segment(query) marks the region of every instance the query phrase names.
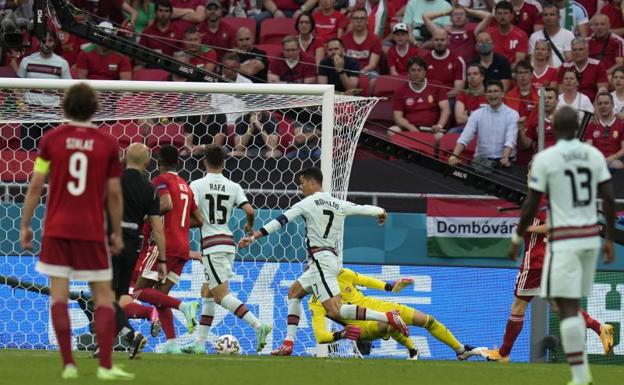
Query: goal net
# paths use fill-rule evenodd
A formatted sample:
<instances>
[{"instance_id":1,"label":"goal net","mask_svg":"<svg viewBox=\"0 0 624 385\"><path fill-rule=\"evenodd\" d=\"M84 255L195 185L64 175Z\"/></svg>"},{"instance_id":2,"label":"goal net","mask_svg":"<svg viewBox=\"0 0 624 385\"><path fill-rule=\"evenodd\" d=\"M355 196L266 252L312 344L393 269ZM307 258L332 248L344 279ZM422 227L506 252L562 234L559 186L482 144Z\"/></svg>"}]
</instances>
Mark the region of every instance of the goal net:
<instances>
[{"instance_id":1,"label":"goal net","mask_svg":"<svg viewBox=\"0 0 624 385\"><path fill-rule=\"evenodd\" d=\"M143 142L151 148L153 158L164 144L172 144L180 149L179 174L189 182L203 176L201 146L212 142L223 143L228 151L225 175L242 185L257 213L256 226L261 226L301 199L295 174L304 168L312 165L321 167L325 176L324 187L343 199L346 195L354 152L364 122L377 99L335 96L332 87L320 85L250 85L217 83L92 81L92 85L100 92L100 110L94 120L99 128L117 137L122 150L134 142ZM19 245L19 225L22 205L40 136L63 121L60 104L63 90L76 82L21 79L0 79L3 91L0 95L0 183L2 198L0 209L0 348L47 349L56 347L54 332L49 321L49 301L46 278L35 272L34 267L41 240L41 223L44 213L43 205L38 206L33 223L37 243L33 253L23 251ZM284 229L239 252L235 264L235 276L230 282L230 288L264 322L275 325L264 354L281 343L285 336L287 311L286 296L289 285L302 273L307 254L304 242L304 230L301 222L290 224ZM87 282L72 282L73 300L70 305L74 348L90 349L93 341L87 312L77 299L89 297ZM237 337L244 353L255 352L255 333L240 320L218 307L211 331L213 339L226 333ZM194 261L187 264L181 280L170 294L183 300L198 299L204 276L201 263ZM307 305L304 305L295 352L299 354L314 354L316 344L308 320ZM182 314L176 314L176 329L180 345L193 338L185 332ZM237 239L243 236L244 215L238 212L230 223ZM146 350L157 350L164 341L162 334L156 338L150 338ZM145 335L149 336L149 324L132 320L133 325ZM191 249L199 250L199 233L192 230ZM150 178L158 174L153 160L148 169Z\"/></svg>"}]
</instances>

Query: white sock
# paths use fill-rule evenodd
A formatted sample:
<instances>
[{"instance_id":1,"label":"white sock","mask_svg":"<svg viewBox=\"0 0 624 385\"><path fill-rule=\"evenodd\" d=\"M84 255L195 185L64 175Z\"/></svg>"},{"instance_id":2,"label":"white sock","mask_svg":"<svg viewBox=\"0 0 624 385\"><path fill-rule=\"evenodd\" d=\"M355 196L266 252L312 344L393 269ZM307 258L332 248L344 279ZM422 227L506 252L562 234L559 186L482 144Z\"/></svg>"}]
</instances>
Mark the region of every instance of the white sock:
<instances>
[{"instance_id":1,"label":"white sock","mask_svg":"<svg viewBox=\"0 0 624 385\"><path fill-rule=\"evenodd\" d=\"M221 306L225 308L235 315L240 318L255 329L258 329L261 325L260 320L252 313L246 307L240 300L231 294L227 294L221 301ZM243 306L244 310L240 307ZM239 314L236 314L238 310Z\"/></svg>"},{"instance_id":2,"label":"white sock","mask_svg":"<svg viewBox=\"0 0 624 385\"><path fill-rule=\"evenodd\" d=\"M215 303L214 298L202 298L202 306L201 317L200 317L198 330L199 330L198 342L204 344L209 335L212 322L214 317L215 311Z\"/></svg>"},{"instance_id":3,"label":"white sock","mask_svg":"<svg viewBox=\"0 0 624 385\"><path fill-rule=\"evenodd\" d=\"M355 305L342 304L340 310L340 315L341 319L348 320L372 320L387 323L388 319L385 313L380 312L369 309Z\"/></svg>"},{"instance_id":4,"label":"white sock","mask_svg":"<svg viewBox=\"0 0 624 385\"><path fill-rule=\"evenodd\" d=\"M289 298L287 302L288 302L287 332L285 339L287 341L292 341L294 342L300 318L301 310L301 300L298 298Z\"/></svg>"},{"instance_id":5,"label":"white sock","mask_svg":"<svg viewBox=\"0 0 624 385\"><path fill-rule=\"evenodd\" d=\"M587 355L585 347L586 327L584 320L581 315L566 318L561 321L560 326L561 341L566 358L571 367L573 383L585 383L591 381L591 376L589 368Z\"/></svg>"}]
</instances>

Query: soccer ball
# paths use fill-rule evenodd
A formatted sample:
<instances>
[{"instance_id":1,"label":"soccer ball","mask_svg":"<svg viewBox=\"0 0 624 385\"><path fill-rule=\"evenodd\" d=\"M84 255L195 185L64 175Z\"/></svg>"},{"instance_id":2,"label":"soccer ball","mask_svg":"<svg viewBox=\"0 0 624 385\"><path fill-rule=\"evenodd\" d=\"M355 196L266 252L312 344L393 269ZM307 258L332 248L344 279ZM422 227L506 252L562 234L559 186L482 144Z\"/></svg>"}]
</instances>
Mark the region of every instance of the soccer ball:
<instances>
[{"instance_id":1,"label":"soccer ball","mask_svg":"<svg viewBox=\"0 0 624 385\"><path fill-rule=\"evenodd\" d=\"M231 335L223 335L215 340L214 345L217 353L221 355L227 355L240 354L241 350L239 342L235 336Z\"/></svg>"}]
</instances>

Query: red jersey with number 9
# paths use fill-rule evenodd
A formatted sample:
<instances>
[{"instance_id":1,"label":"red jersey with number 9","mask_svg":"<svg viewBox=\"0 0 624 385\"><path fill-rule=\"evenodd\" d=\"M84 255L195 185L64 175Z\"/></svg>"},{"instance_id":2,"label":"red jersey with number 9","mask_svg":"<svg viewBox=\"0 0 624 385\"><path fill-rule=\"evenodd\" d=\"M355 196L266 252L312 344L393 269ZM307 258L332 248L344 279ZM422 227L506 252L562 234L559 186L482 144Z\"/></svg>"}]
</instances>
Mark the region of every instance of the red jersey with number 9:
<instances>
[{"instance_id":1,"label":"red jersey with number 9","mask_svg":"<svg viewBox=\"0 0 624 385\"><path fill-rule=\"evenodd\" d=\"M50 162L49 184L44 232L43 236L58 238L101 242L106 239L105 222L105 193L108 179L120 177L122 170L119 158L119 148L115 138L91 125L75 123L62 125L46 133L39 144L38 157Z\"/></svg>"},{"instance_id":2,"label":"red jersey with number 9","mask_svg":"<svg viewBox=\"0 0 624 385\"><path fill-rule=\"evenodd\" d=\"M172 203L172 209L164 215L164 231L166 243L166 254L167 258L174 257L189 259L190 244L189 235L191 213L198 209L197 208L192 191L186 182L174 172L168 172L155 177L152 182L159 197L169 193Z\"/></svg>"}]
</instances>

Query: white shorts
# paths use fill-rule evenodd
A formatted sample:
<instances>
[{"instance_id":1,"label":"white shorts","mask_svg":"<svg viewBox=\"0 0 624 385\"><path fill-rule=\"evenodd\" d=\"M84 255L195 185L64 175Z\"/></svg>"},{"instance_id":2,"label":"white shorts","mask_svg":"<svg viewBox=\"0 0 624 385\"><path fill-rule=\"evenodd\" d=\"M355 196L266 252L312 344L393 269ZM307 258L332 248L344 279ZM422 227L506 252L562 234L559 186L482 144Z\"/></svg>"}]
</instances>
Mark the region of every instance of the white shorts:
<instances>
[{"instance_id":1,"label":"white shorts","mask_svg":"<svg viewBox=\"0 0 624 385\"><path fill-rule=\"evenodd\" d=\"M308 270L303 273L297 280L306 292L314 294L322 303L331 298L340 294L340 290L337 279L340 268L338 257L329 251L322 251L314 254L314 259L310 262Z\"/></svg>"},{"instance_id":2,"label":"white shorts","mask_svg":"<svg viewBox=\"0 0 624 385\"><path fill-rule=\"evenodd\" d=\"M562 298L579 299L583 297L587 297L591 295L594 280L599 249L592 248L590 249L568 250L553 251L547 246L542 274L541 289L541 296L545 298Z\"/></svg>"},{"instance_id":3,"label":"white shorts","mask_svg":"<svg viewBox=\"0 0 624 385\"><path fill-rule=\"evenodd\" d=\"M205 275L209 288L212 289L223 283L228 281L232 277L234 276L233 269L233 262L235 257L235 253L217 252L202 257L202 261L204 268Z\"/></svg>"}]
</instances>

